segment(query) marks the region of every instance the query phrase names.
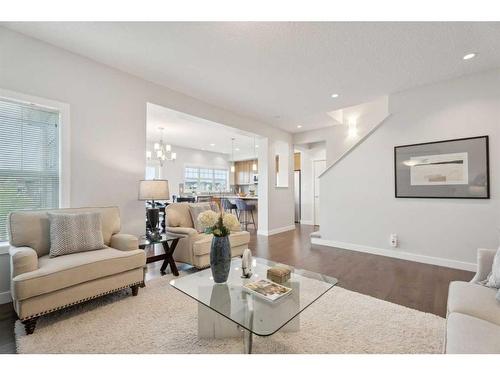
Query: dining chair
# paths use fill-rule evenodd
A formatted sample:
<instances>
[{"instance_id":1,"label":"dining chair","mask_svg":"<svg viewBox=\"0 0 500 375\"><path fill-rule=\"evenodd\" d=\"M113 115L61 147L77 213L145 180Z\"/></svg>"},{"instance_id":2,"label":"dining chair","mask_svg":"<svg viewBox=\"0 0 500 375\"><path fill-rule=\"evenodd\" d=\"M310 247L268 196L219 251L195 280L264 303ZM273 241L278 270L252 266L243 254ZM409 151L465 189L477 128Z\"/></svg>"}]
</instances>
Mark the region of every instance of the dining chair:
<instances>
[{"instance_id":1,"label":"dining chair","mask_svg":"<svg viewBox=\"0 0 500 375\"><path fill-rule=\"evenodd\" d=\"M249 204L244 200L240 198L235 199L235 203L239 212L239 215L240 223L245 225L245 230L247 230L248 224L253 224L253 225L256 230L256 226L253 213L254 207L254 205ZM252 222L248 221L248 213L249 211L251 216ZM244 217L244 221L242 222L241 220L242 214L243 212Z\"/></svg>"}]
</instances>

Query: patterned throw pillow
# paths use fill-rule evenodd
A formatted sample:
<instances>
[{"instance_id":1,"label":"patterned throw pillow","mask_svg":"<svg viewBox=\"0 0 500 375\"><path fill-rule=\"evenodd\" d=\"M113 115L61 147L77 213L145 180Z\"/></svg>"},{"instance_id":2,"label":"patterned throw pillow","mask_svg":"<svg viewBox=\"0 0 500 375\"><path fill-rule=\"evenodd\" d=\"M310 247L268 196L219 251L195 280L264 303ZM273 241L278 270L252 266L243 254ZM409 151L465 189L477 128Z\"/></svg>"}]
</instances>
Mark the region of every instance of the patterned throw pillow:
<instances>
[{"instance_id":1,"label":"patterned throw pillow","mask_svg":"<svg viewBox=\"0 0 500 375\"><path fill-rule=\"evenodd\" d=\"M105 248L102 232L101 214L97 212L90 212L88 213L69 214L67 213L48 213L50 225L50 240L51 244L49 257L55 257L75 253L101 249Z\"/></svg>"},{"instance_id":2,"label":"patterned throw pillow","mask_svg":"<svg viewBox=\"0 0 500 375\"><path fill-rule=\"evenodd\" d=\"M500 288L500 248L499 248L496 253L492 266L492 270L488 277L486 281L486 285L487 287L496 288Z\"/></svg>"}]
</instances>

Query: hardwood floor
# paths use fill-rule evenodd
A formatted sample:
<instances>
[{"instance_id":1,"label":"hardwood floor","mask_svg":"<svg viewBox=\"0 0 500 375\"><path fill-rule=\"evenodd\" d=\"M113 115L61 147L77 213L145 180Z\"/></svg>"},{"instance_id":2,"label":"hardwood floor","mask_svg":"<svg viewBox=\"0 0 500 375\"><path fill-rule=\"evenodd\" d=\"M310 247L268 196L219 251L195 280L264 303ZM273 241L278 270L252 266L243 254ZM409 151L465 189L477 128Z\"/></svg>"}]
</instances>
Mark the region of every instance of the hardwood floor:
<instances>
[{"instance_id":1,"label":"hardwood floor","mask_svg":"<svg viewBox=\"0 0 500 375\"><path fill-rule=\"evenodd\" d=\"M337 278L341 287L391 302L445 317L446 311L446 305L449 283L454 280L469 281L474 273L458 270L401 260L352 251L310 244L310 233L318 229L307 225L297 225L295 231L290 231L267 237L255 235L255 230L248 228L251 233L250 247L254 255L300 268L325 274ZM15 320L13 316L8 314L2 314L7 317L0 320L0 353L15 353L15 344L13 330ZM160 270L161 262L148 264L146 281L160 276ZM179 270L194 271L190 266L179 264ZM169 267L166 272L171 272ZM7 306L3 305L4 311Z\"/></svg>"},{"instance_id":2,"label":"hardwood floor","mask_svg":"<svg viewBox=\"0 0 500 375\"><path fill-rule=\"evenodd\" d=\"M252 235L250 246L255 256L261 257L291 265L295 267L317 272L337 278L341 287L391 302L445 317L449 282L456 280L469 281L473 276L472 272L453 269L408 261L353 251L310 244L310 234L319 228L306 225L297 225L296 230L282 233L268 237Z\"/></svg>"}]
</instances>

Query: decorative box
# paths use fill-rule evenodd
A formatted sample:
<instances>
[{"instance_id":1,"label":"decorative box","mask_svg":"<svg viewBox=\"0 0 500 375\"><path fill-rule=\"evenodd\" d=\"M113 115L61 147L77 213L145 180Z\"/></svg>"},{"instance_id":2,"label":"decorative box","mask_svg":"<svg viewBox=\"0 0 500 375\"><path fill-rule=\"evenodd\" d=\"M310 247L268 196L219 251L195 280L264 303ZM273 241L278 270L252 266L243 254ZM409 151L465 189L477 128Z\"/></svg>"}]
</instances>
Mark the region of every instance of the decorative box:
<instances>
[{"instance_id":1,"label":"decorative box","mask_svg":"<svg viewBox=\"0 0 500 375\"><path fill-rule=\"evenodd\" d=\"M280 284L284 283L289 280L291 275L291 271L287 267L281 266L276 266L269 268L267 271L267 278L272 281Z\"/></svg>"}]
</instances>

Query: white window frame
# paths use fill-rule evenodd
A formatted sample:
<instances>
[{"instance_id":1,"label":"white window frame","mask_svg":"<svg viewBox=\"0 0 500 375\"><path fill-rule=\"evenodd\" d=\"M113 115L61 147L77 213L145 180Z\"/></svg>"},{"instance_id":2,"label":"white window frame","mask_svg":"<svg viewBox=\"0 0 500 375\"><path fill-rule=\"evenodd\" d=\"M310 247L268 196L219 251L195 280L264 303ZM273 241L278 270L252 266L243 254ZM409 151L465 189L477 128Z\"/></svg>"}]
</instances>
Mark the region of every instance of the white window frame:
<instances>
[{"instance_id":1,"label":"white window frame","mask_svg":"<svg viewBox=\"0 0 500 375\"><path fill-rule=\"evenodd\" d=\"M33 104L40 107L45 107L51 110L55 110L60 113L59 132L59 208L70 208L71 176L71 148L70 137L71 133L70 118L70 108L69 104L13 91L0 88L0 99L3 99L20 102L27 104ZM7 253L9 247L8 242L0 242L0 255Z\"/></svg>"},{"instance_id":2,"label":"white window frame","mask_svg":"<svg viewBox=\"0 0 500 375\"><path fill-rule=\"evenodd\" d=\"M186 186L186 168L194 168L198 169L198 182L200 181L200 177L199 172L200 169L209 169L213 171L218 170L224 171L227 173L226 184L226 188L225 186L226 192L228 188L229 190L230 184L230 176L229 172L230 170L229 168L221 167L217 167L202 165L184 164L182 179L182 181ZM212 174L212 181L214 184L215 180Z\"/></svg>"}]
</instances>

